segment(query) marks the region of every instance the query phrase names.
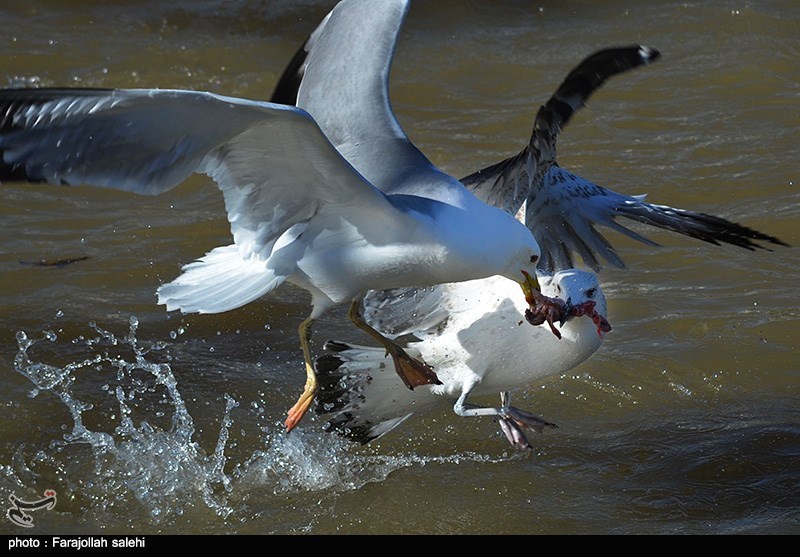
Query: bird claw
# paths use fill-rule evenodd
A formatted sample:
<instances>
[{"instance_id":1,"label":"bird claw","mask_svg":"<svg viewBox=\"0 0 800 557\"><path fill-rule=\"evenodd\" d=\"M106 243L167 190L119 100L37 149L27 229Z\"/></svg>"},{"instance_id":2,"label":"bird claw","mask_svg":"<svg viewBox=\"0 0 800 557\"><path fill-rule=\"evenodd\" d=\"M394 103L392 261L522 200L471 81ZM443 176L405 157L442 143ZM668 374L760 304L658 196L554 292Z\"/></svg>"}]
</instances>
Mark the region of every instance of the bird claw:
<instances>
[{"instance_id":1,"label":"bird claw","mask_svg":"<svg viewBox=\"0 0 800 557\"><path fill-rule=\"evenodd\" d=\"M507 407L503 409L502 415L497 418L501 429L512 446L520 450L533 450L524 432L526 430L542 433L545 428L557 428L558 426L526 411L513 407Z\"/></svg>"},{"instance_id":2,"label":"bird claw","mask_svg":"<svg viewBox=\"0 0 800 557\"><path fill-rule=\"evenodd\" d=\"M533 447L531 446L522 430L510 419L503 417L498 417L498 422L502 431L512 446L519 450L532 450Z\"/></svg>"}]
</instances>

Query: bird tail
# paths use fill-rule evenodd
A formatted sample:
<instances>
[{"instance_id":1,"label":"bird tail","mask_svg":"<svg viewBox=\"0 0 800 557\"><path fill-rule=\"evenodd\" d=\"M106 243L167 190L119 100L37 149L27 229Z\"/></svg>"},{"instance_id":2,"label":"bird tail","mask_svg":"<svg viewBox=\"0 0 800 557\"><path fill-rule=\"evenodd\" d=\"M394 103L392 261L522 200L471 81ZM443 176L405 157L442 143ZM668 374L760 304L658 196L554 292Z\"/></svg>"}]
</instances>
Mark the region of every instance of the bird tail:
<instances>
[{"instance_id":1,"label":"bird tail","mask_svg":"<svg viewBox=\"0 0 800 557\"><path fill-rule=\"evenodd\" d=\"M362 444L366 443L387 433L396 427L432 398L426 390L418 388L413 391L406 388L395 372L391 358L387 357L383 348L350 345L336 341L327 341L323 348L330 353L319 356L314 363L320 387L317 397L315 412L328 418L325 429ZM409 355L416 356L413 351L409 350Z\"/></svg>"},{"instance_id":2,"label":"bird tail","mask_svg":"<svg viewBox=\"0 0 800 557\"><path fill-rule=\"evenodd\" d=\"M246 260L242 258L236 244L215 248L199 260L184 266L182 274L171 282L163 285L157 290L159 303L166 305L168 311L179 309L185 313L218 313L238 308L266 294L281 284L287 277L275 273L267 268L263 260Z\"/></svg>"}]
</instances>

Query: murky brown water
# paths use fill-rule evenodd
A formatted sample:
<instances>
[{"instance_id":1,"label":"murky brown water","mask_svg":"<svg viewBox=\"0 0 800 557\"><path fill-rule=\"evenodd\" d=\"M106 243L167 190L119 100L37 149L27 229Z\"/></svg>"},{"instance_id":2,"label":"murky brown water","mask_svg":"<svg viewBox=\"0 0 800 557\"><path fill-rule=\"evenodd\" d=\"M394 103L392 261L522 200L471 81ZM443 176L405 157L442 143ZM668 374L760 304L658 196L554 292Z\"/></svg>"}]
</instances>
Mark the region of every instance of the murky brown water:
<instances>
[{"instance_id":1,"label":"murky brown water","mask_svg":"<svg viewBox=\"0 0 800 557\"><path fill-rule=\"evenodd\" d=\"M0 186L0 373L6 393L0 411L0 502L12 495L32 499L49 487L59 492L56 510L36 513L34 533L136 532L141 533L800 533L800 482L798 249L753 252L706 245L664 233L651 234L664 247L656 251L610 233L631 268L601 273L614 329L599 352L576 370L518 393L516 402L558 423L561 428L533 438L537 450L527 457L510 452L493 422L457 418L448 410L411 420L376 444L357 448L324 433L319 420L307 420L296 434L284 437L279 423L304 381L295 330L308 308L305 293L290 288L231 313L207 316L168 315L155 301L155 288L178 275L179 266L230 240L220 193L200 178L156 199L92 189L13 184ZM526 140L535 110L579 59L601 47L639 42L661 49L664 57L655 65L612 80L575 119L560 140L561 165L623 193L648 193L651 201L715 213L800 245L800 115L800 4L792 2L501 2L417 2L402 34L392 80L393 105L410 137L438 164L459 177L517 151ZM63 2L28 0L0 4L3 84L189 88L266 100L285 63L332 2ZM315 338L359 339L341 312L330 312ZM20 368L70 378L36 396ZM20 261L89 256L88 260L57 269L23 265ZM21 353L18 332L38 341ZM0 533L21 531L3 518Z\"/></svg>"}]
</instances>

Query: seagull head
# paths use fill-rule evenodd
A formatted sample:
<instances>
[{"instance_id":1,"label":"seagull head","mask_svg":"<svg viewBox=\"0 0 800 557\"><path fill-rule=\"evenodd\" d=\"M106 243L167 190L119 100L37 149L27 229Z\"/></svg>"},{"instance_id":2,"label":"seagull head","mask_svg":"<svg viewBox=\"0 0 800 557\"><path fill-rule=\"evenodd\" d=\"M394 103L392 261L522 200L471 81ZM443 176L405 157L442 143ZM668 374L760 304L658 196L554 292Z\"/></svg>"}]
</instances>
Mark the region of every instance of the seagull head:
<instances>
[{"instance_id":1,"label":"seagull head","mask_svg":"<svg viewBox=\"0 0 800 557\"><path fill-rule=\"evenodd\" d=\"M612 328L607 319L607 303L596 274L591 272L577 269L565 269L550 277L543 277L542 282L542 294L565 300L560 326L574 318L589 317L595 324L598 335L602 338L605 333L609 332Z\"/></svg>"}]
</instances>

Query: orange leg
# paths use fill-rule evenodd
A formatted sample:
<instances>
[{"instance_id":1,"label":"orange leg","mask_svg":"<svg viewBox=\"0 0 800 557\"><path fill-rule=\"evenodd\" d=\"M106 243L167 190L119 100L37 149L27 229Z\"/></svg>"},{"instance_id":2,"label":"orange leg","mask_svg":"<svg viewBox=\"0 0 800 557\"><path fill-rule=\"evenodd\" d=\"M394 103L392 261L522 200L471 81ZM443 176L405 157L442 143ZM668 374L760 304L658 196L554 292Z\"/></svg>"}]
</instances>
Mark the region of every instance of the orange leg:
<instances>
[{"instance_id":1,"label":"orange leg","mask_svg":"<svg viewBox=\"0 0 800 557\"><path fill-rule=\"evenodd\" d=\"M295 404L289 411L285 424L287 433L296 427L307 411L313 401L318 388L316 376L311 360L310 343L312 318L308 317L300 325L298 330L303 351L307 378L304 390Z\"/></svg>"},{"instance_id":2,"label":"orange leg","mask_svg":"<svg viewBox=\"0 0 800 557\"><path fill-rule=\"evenodd\" d=\"M351 321L382 345L386 350L387 355L392 356L396 372L411 391L417 386L441 383L432 368L408 355L400 346L385 337L379 332L368 324L361 316L360 298L356 298L352 303L348 314Z\"/></svg>"}]
</instances>

